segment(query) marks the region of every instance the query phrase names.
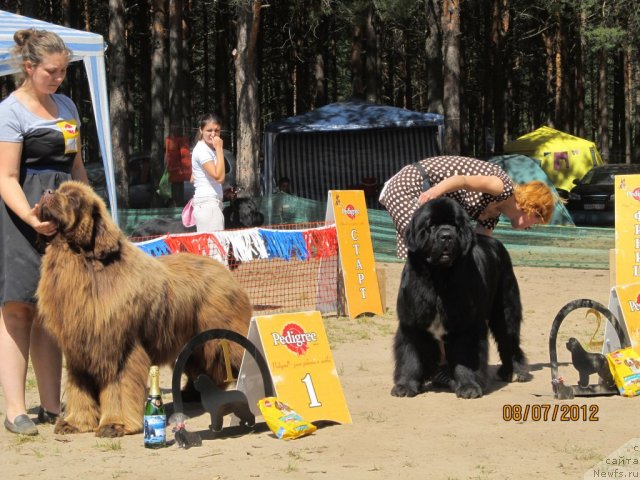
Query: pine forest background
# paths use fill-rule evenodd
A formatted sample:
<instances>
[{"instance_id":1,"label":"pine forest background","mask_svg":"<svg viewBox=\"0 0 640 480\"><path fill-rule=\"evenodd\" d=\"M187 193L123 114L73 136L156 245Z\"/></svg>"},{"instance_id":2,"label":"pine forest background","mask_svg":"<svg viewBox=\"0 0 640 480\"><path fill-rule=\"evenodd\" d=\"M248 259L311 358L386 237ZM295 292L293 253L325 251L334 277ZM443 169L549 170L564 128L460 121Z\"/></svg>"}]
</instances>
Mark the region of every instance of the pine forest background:
<instances>
[{"instance_id":1,"label":"pine forest background","mask_svg":"<svg viewBox=\"0 0 640 480\"><path fill-rule=\"evenodd\" d=\"M164 138L173 135L195 136L199 114L215 111L223 116L225 147L236 153L238 185L249 195L258 194L263 127L270 122L305 112L336 101L359 99L420 111L445 114L443 152L484 157L502 152L503 144L544 124L595 141L606 163L639 162L640 151L640 2L621 0L302 0L0 0L0 9L103 35L108 48L106 52L114 160L120 207L127 207L127 161L136 152L150 152L152 181L157 184L164 170ZM77 103L83 119L84 157L86 162L100 161L87 83L80 63L71 67L64 90ZM0 93L3 98L15 88L11 77L0 78Z\"/></svg>"}]
</instances>

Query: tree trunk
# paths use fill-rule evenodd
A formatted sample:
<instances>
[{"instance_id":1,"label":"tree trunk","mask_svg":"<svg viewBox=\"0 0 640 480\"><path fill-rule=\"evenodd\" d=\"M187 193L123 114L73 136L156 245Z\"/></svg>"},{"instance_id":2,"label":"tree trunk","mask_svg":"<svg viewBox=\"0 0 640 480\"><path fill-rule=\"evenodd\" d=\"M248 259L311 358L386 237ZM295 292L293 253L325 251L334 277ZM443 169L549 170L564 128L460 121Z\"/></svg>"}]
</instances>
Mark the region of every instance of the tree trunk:
<instances>
[{"instance_id":1,"label":"tree trunk","mask_svg":"<svg viewBox=\"0 0 640 480\"><path fill-rule=\"evenodd\" d=\"M554 98L553 77L554 79L554 59L555 61L554 49L553 34L547 31L542 33L543 42L545 47L546 54L545 58L546 66L546 98ZM552 127L555 125L553 118L547 108L545 110L546 123Z\"/></svg>"},{"instance_id":2,"label":"tree trunk","mask_svg":"<svg viewBox=\"0 0 640 480\"><path fill-rule=\"evenodd\" d=\"M237 156L237 178L240 189L245 192L247 196L253 197L259 195L259 158L260 144L259 129L260 125L257 70L257 42L259 33L261 0L241 0L237 6L237 46L235 56L235 72L237 103L238 125Z\"/></svg>"},{"instance_id":3,"label":"tree trunk","mask_svg":"<svg viewBox=\"0 0 640 480\"><path fill-rule=\"evenodd\" d=\"M441 0L427 0L426 5L427 11L426 15L427 21L427 27L425 47L426 67L427 108L429 112L433 113L444 114L443 97L443 68L442 45L442 26L440 22L441 16Z\"/></svg>"},{"instance_id":4,"label":"tree trunk","mask_svg":"<svg viewBox=\"0 0 640 480\"><path fill-rule=\"evenodd\" d=\"M326 50L324 44L315 53L313 72L313 99L311 107L313 110L328 103L327 98L327 85L325 65L325 58ZM326 19L321 20L320 28L321 38L326 38Z\"/></svg>"},{"instance_id":5,"label":"tree trunk","mask_svg":"<svg viewBox=\"0 0 640 480\"><path fill-rule=\"evenodd\" d=\"M569 132L573 132L575 123L573 114L575 103L575 70L572 68L574 59L570 56L569 47L571 37L571 28L565 15L559 15L559 42L558 51L561 52L560 59L560 68L562 73L558 89L559 98L558 100L557 109L560 113L560 118L557 123L563 131Z\"/></svg>"},{"instance_id":6,"label":"tree trunk","mask_svg":"<svg viewBox=\"0 0 640 480\"><path fill-rule=\"evenodd\" d=\"M217 7L215 15L216 37L215 50L215 55L214 59L216 63L215 74L215 105L214 110L221 115L223 123L223 129L228 130L232 130L230 82L230 71L231 67L230 56L228 45L228 32L231 28L228 0L217 2ZM226 149L233 150L233 146L231 143ZM232 143L235 139L233 133L230 137Z\"/></svg>"},{"instance_id":7,"label":"tree trunk","mask_svg":"<svg viewBox=\"0 0 640 480\"><path fill-rule=\"evenodd\" d=\"M637 162L639 162L638 155L640 155L640 66L638 60L638 52L632 57L634 75L635 85L635 101L634 124L633 150L633 154L632 158Z\"/></svg>"},{"instance_id":8,"label":"tree trunk","mask_svg":"<svg viewBox=\"0 0 640 480\"><path fill-rule=\"evenodd\" d=\"M609 140L609 132L608 128L609 120L609 114L607 88L607 70L608 56L609 52L606 48L602 48L599 53L598 76L598 113L597 117L598 121L598 141L599 149L604 161L608 163L610 159Z\"/></svg>"},{"instance_id":9,"label":"tree trunk","mask_svg":"<svg viewBox=\"0 0 640 480\"><path fill-rule=\"evenodd\" d=\"M318 28L318 35L321 40L318 44L315 54L313 69L313 97L311 109L317 108L327 104L328 100L327 69L328 61L326 61L330 56L330 46L327 42L329 37L330 27L329 22L330 20L327 16L320 13L321 16Z\"/></svg>"},{"instance_id":10,"label":"tree trunk","mask_svg":"<svg viewBox=\"0 0 640 480\"><path fill-rule=\"evenodd\" d=\"M631 163L632 155L632 121L633 77L633 65L631 59L632 52L630 47L626 47L623 53L624 81L624 153L625 163Z\"/></svg>"},{"instance_id":11,"label":"tree trunk","mask_svg":"<svg viewBox=\"0 0 640 480\"><path fill-rule=\"evenodd\" d=\"M352 93L352 97L361 99L365 98L365 90L364 77L365 73L364 50L364 30L365 30L362 19L358 18L357 23L353 27L352 45L351 54Z\"/></svg>"},{"instance_id":12,"label":"tree trunk","mask_svg":"<svg viewBox=\"0 0 640 480\"><path fill-rule=\"evenodd\" d=\"M180 70L180 75L178 85L181 111L180 116L182 130L182 134L187 137L191 136L193 120L191 118L191 112L193 112L191 89L189 86L193 84L191 76L191 71L193 71L192 58L190 51L191 46L194 43L191 37L192 33L190 29L187 21L190 11L190 2L187 0L181 10L180 18L181 22Z\"/></svg>"},{"instance_id":13,"label":"tree trunk","mask_svg":"<svg viewBox=\"0 0 640 480\"><path fill-rule=\"evenodd\" d=\"M120 207L128 208L128 183L127 172L128 148L128 135L129 129L126 88L127 75L126 64L122 59L126 58L126 51L124 21L125 17L123 0L109 0L109 40L111 53L110 58L115 60L109 64L110 96L111 134L113 152L113 156L117 194L117 201Z\"/></svg>"},{"instance_id":14,"label":"tree trunk","mask_svg":"<svg viewBox=\"0 0 640 480\"><path fill-rule=\"evenodd\" d=\"M611 129L611 144L610 159L616 163L620 163L622 155L624 142L624 107L625 103L624 96L624 67L623 52L617 52L614 58L613 79L613 103Z\"/></svg>"},{"instance_id":15,"label":"tree trunk","mask_svg":"<svg viewBox=\"0 0 640 480\"><path fill-rule=\"evenodd\" d=\"M460 154L461 148L460 93L460 6L460 0L444 0L442 12L442 28L444 35L444 107L445 120L444 149L444 154Z\"/></svg>"},{"instance_id":16,"label":"tree trunk","mask_svg":"<svg viewBox=\"0 0 640 480\"><path fill-rule=\"evenodd\" d=\"M390 104L394 104L394 94L395 90L394 83L394 76L397 69L397 53L399 50L393 30L389 30L386 35L390 39L387 40L388 44L386 51L384 55L385 80L383 91L383 95L384 103Z\"/></svg>"},{"instance_id":17,"label":"tree trunk","mask_svg":"<svg viewBox=\"0 0 640 480\"><path fill-rule=\"evenodd\" d=\"M165 108L166 72L165 63L165 52L166 32L165 25L166 19L165 0L153 0L152 14L153 18L151 28L151 89L151 117L154 121L151 143L151 181L156 191L165 168L164 160L165 144L165 118L167 114Z\"/></svg>"},{"instance_id":18,"label":"tree trunk","mask_svg":"<svg viewBox=\"0 0 640 480\"><path fill-rule=\"evenodd\" d=\"M168 82L169 88L168 92L169 98L169 115L170 123L168 136L173 137L183 136L185 134L184 127L184 122L182 106L183 99L182 92L182 73L183 41L182 20L183 0L169 0L169 71ZM172 203L176 206L184 205L184 182L171 182L171 189Z\"/></svg>"},{"instance_id":19,"label":"tree trunk","mask_svg":"<svg viewBox=\"0 0 640 480\"><path fill-rule=\"evenodd\" d=\"M563 38L559 24L556 29L554 59L555 74L554 93L554 124L559 128L564 128L563 121L562 98L563 68Z\"/></svg>"},{"instance_id":20,"label":"tree trunk","mask_svg":"<svg viewBox=\"0 0 640 480\"><path fill-rule=\"evenodd\" d=\"M204 31L204 35L202 37L202 64L203 68L202 79L202 88L201 99L204 106L204 110L207 111L210 104L211 94L214 89L211 83L210 76L211 65L210 50L210 35L208 34L210 21L208 12L210 7L206 2L200 2L200 14ZM220 28L214 18L213 24L216 31Z\"/></svg>"},{"instance_id":21,"label":"tree trunk","mask_svg":"<svg viewBox=\"0 0 640 480\"><path fill-rule=\"evenodd\" d=\"M39 10L40 0L23 0L21 9L17 10L17 14L18 13L24 16L35 18L39 18Z\"/></svg>"},{"instance_id":22,"label":"tree trunk","mask_svg":"<svg viewBox=\"0 0 640 480\"><path fill-rule=\"evenodd\" d=\"M330 41L330 46L329 50L330 54L331 76L331 83L332 87L331 92L331 97L332 101L336 101L338 97L338 62L337 43L333 35Z\"/></svg>"},{"instance_id":23,"label":"tree trunk","mask_svg":"<svg viewBox=\"0 0 640 480\"><path fill-rule=\"evenodd\" d=\"M404 98L403 107L413 111L413 93L412 82L413 72L412 65L413 61L411 53L411 47L409 33L406 29L403 29L402 36L402 40L404 44L403 53L403 63L404 69L403 73L404 91Z\"/></svg>"},{"instance_id":24,"label":"tree trunk","mask_svg":"<svg viewBox=\"0 0 640 480\"><path fill-rule=\"evenodd\" d=\"M587 22L586 17L586 9L582 6L578 8L578 38L576 42L576 50L574 59L576 76L575 101L575 129L576 135L583 138L586 136L585 123L585 88L584 77L585 73L584 64L584 53L586 44L586 40L584 34Z\"/></svg>"},{"instance_id":25,"label":"tree trunk","mask_svg":"<svg viewBox=\"0 0 640 480\"><path fill-rule=\"evenodd\" d=\"M182 28L182 18L183 0L169 0L169 70L168 74L169 92L170 135L182 135L183 124L181 104L182 98L180 88L182 74L181 76L182 39L183 35Z\"/></svg>"},{"instance_id":26,"label":"tree trunk","mask_svg":"<svg viewBox=\"0 0 640 480\"><path fill-rule=\"evenodd\" d=\"M379 103L380 92L379 81L380 76L379 67L378 44L378 34L376 30L374 7L372 3L367 10L366 17L366 30L365 43L366 41L365 60L366 93L365 97L368 102Z\"/></svg>"},{"instance_id":27,"label":"tree trunk","mask_svg":"<svg viewBox=\"0 0 640 480\"><path fill-rule=\"evenodd\" d=\"M504 37L509 29L509 10L508 0L494 0L492 8L491 37L491 48L493 51L490 77L493 77L491 83L491 102L493 113L494 145L494 151L502 153L506 135L505 114L506 89L505 72Z\"/></svg>"}]
</instances>

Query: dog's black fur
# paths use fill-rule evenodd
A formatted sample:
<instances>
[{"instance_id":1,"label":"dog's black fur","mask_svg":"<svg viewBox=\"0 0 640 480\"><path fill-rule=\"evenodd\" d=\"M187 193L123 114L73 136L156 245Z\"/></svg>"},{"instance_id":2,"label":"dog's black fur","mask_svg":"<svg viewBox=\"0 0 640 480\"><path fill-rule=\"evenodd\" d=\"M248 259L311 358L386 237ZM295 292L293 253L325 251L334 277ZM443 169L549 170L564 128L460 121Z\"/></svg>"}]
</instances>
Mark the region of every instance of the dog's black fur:
<instances>
[{"instance_id":1,"label":"dog's black fur","mask_svg":"<svg viewBox=\"0 0 640 480\"><path fill-rule=\"evenodd\" d=\"M520 347L520 328L522 312L519 290L509 254L498 240L486 235L476 235L466 212L458 203L448 197L440 197L421 206L416 212L405 233L408 250L408 258L402 273L397 302L398 327L394 341L395 369L392 396L414 396L424 391L425 382L429 381L437 371L440 359L440 341L444 341L444 347L451 380L450 385L459 398L476 398L482 396L487 383L488 333L489 328L496 341L502 364L497 373L505 381L525 381L529 379L525 357Z\"/></svg>"},{"instance_id":2,"label":"dog's black fur","mask_svg":"<svg viewBox=\"0 0 640 480\"><path fill-rule=\"evenodd\" d=\"M223 213L225 220L225 229L232 229L247 228L261 226L264 222L264 216L258 209L253 199L249 198L235 198L230 201L228 206L223 209ZM156 217L139 224L131 233L130 237L135 238L147 237L171 234L196 232L196 227L185 227L180 219L176 219L169 217Z\"/></svg>"},{"instance_id":3,"label":"dog's black fur","mask_svg":"<svg viewBox=\"0 0 640 480\"><path fill-rule=\"evenodd\" d=\"M173 233L187 233L196 231L196 227L185 227L182 222L182 220L169 217L156 217L137 225L135 229L131 232L130 237L134 238L158 236Z\"/></svg>"},{"instance_id":4,"label":"dog's black fur","mask_svg":"<svg viewBox=\"0 0 640 480\"><path fill-rule=\"evenodd\" d=\"M230 201L230 204L224 208L223 213L225 220L225 229L233 229L254 227L263 225L264 221L264 216L259 210L254 200L250 198L237 198Z\"/></svg>"}]
</instances>

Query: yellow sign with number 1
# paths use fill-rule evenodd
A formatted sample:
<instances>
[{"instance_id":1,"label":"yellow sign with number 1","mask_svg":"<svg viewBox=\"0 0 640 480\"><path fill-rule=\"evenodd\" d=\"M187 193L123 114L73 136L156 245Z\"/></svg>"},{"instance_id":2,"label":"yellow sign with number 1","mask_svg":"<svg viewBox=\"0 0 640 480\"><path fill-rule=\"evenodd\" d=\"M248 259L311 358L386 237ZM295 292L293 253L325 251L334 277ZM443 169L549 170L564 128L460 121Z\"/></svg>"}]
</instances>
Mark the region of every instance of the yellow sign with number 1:
<instances>
[{"instance_id":1,"label":"yellow sign with number 1","mask_svg":"<svg viewBox=\"0 0 640 480\"><path fill-rule=\"evenodd\" d=\"M268 365L276 395L281 400L289 405L307 421L327 420L345 424L351 423L351 419L334 362L320 312L314 311L258 316L252 319L247 337L262 353ZM259 370L252 357L245 354L240 370L237 388L245 393L254 414L260 415L256 403L265 395Z\"/></svg>"}]
</instances>

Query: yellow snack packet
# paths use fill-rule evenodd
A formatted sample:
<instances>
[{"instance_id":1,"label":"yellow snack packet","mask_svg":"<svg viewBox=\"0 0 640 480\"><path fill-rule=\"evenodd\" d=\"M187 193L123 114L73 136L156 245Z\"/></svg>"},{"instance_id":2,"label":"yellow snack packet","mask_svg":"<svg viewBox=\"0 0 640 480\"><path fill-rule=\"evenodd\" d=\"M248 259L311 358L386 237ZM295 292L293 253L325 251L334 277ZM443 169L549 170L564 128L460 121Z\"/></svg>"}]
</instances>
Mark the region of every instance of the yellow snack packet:
<instances>
[{"instance_id":1,"label":"yellow snack packet","mask_svg":"<svg viewBox=\"0 0 640 480\"><path fill-rule=\"evenodd\" d=\"M299 414L298 414L285 403L279 400L275 397L267 397L258 401L258 406L270 430L280 439L292 439L309 434L315 431L317 427L311 423L303 420Z\"/></svg>"},{"instance_id":2,"label":"yellow snack packet","mask_svg":"<svg viewBox=\"0 0 640 480\"><path fill-rule=\"evenodd\" d=\"M629 397L640 395L640 354L632 347L621 349L606 354L609 364L610 369L616 385L621 395Z\"/></svg>"}]
</instances>

